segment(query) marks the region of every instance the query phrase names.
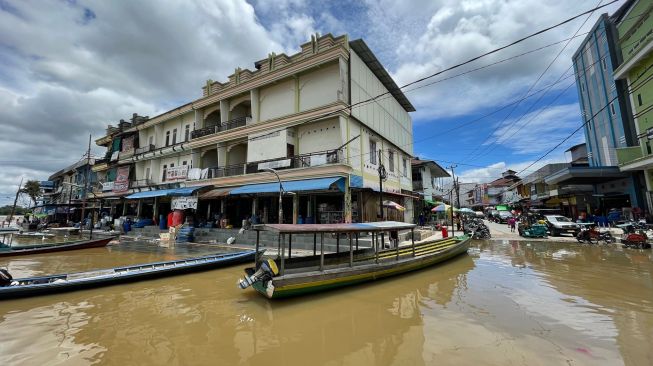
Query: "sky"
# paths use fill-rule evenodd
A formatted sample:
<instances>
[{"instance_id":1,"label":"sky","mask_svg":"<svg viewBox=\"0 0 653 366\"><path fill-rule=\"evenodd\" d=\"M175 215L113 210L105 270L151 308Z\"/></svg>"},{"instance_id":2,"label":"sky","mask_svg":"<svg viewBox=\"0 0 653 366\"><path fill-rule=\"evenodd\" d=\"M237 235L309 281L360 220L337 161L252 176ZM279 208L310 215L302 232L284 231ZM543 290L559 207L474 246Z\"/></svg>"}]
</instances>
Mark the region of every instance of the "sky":
<instances>
[{"instance_id":1,"label":"sky","mask_svg":"<svg viewBox=\"0 0 653 366\"><path fill-rule=\"evenodd\" d=\"M224 81L237 67L254 69L254 62L265 58L271 52L292 54L315 33L348 34L351 40L362 37L400 87L504 45L602 4L607 1L474 0L328 1L280 0L276 1L168 0L112 1L90 0L0 0L0 206L11 202L21 178L46 180L51 174L79 160L85 152L90 134L94 140L104 135L106 126L136 114L154 116L200 97L206 79ZM454 165L461 182L488 182L509 168L520 172L582 124L574 78L570 76L571 56L601 13L612 13L621 5L621 1L507 49L403 89L417 111L411 113L414 126L414 154L424 159L434 159L444 167ZM566 161L565 150L585 139L579 132L538 163L522 173L523 177L545 163ZM104 149L94 146L93 153L103 155Z\"/></svg>"}]
</instances>

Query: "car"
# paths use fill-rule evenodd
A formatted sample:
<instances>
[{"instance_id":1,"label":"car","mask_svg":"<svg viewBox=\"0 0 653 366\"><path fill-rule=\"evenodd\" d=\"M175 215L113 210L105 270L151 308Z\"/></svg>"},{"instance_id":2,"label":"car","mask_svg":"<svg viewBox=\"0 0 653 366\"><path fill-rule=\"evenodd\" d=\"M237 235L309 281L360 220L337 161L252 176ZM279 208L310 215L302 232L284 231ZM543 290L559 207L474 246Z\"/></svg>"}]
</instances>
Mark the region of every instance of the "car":
<instances>
[{"instance_id":1,"label":"car","mask_svg":"<svg viewBox=\"0 0 653 366\"><path fill-rule=\"evenodd\" d=\"M570 233L576 236L580 230L579 225L575 223L570 219L564 216L558 215L546 215L544 216L551 236L558 236L563 233Z\"/></svg>"},{"instance_id":2,"label":"car","mask_svg":"<svg viewBox=\"0 0 653 366\"><path fill-rule=\"evenodd\" d=\"M508 211L499 211L498 213L498 217L497 222L500 223L507 223L510 218L514 217L512 213Z\"/></svg>"},{"instance_id":3,"label":"car","mask_svg":"<svg viewBox=\"0 0 653 366\"><path fill-rule=\"evenodd\" d=\"M499 211L495 210L490 210L488 213L488 220L491 221L497 221L498 219L498 215Z\"/></svg>"}]
</instances>

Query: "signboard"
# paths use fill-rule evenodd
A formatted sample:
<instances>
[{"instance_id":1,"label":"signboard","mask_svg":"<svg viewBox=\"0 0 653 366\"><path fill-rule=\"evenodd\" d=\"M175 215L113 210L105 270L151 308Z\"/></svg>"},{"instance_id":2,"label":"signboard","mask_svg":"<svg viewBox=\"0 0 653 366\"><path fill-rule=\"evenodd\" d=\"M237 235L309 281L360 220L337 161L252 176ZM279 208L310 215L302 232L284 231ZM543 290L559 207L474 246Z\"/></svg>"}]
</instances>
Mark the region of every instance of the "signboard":
<instances>
[{"instance_id":1,"label":"signboard","mask_svg":"<svg viewBox=\"0 0 653 366\"><path fill-rule=\"evenodd\" d=\"M122 147L121 151L126 152L133 151L134 147L134 136L129 136L131 137L126 137L122 139Z\"/></svg>"},{"instance_id":2,"label":"signboard","mask_svg":"<svg viewBox=\"0 0 653 366\"><path fill-rule=\"evenodd\" d=\"M125 192L129 190L129 166L124 166L117 169L116 178L113 184L113 193L121 193Z\"/></svg>"},{"instance_id":3,"label":"signboard","mask_svg":"<svg viewBox=\"0 0 653 366\"><path fill-rule=\"evenodd\" d=\"M198 199L198 197L173 197L171 201L171 208L174 210L197 209Z\"/></svg>"},{"instance_id":4,"label":"signboard","mask_svg":"<svg viewBox=\"0 0 653 366\"><path fill-rule=\"evenodd\" d=\"M110 182L103 182L102 185L102 191L112 191L114 187L114 182L112 181Z\"/></svg>"},{"instance_id":5,"label":"signboard","mask_svg":"<svg viewBox=\"0 0 653 366\"><path fill-rule=\"evenodd\" d=\"M187 178L189 167L188 165L181 165L183 166L167 168L166 171L166 179L167 181L174 180L182 180Z\"/></svg>"},{"instance_id":6,"label":"signboard","mask_svg":"<svg viewBox=\"0 0 653 366\"><path fill-rule=\"evenodd\" d=\"M271 168L273 169L290 167L291 165L291 159L285 159L281 160L278 160L266 162L262 162L258 164L258 170L268 169Z\"/></svg>"}]
</instances>

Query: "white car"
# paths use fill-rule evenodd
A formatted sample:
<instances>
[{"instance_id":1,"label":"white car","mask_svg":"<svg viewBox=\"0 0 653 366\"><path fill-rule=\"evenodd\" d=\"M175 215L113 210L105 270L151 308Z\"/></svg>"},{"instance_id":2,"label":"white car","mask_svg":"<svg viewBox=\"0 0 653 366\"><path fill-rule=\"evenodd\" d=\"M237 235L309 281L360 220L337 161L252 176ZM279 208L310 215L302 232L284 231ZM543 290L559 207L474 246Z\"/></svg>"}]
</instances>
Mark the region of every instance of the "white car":
<instances>
[{"instance_id":1,"label":"white car","mask_svg":"<svg viewBox=\"0 0 653 366\"><path fill-rule=\"evenodd\" d=\"M545 215L545 220L546 218L548 228L551 236L558 236L563 233L570 233L576 235L580 231L580 227L570 219L566 217L559 215Z\"/></svg>"}]
</instances>

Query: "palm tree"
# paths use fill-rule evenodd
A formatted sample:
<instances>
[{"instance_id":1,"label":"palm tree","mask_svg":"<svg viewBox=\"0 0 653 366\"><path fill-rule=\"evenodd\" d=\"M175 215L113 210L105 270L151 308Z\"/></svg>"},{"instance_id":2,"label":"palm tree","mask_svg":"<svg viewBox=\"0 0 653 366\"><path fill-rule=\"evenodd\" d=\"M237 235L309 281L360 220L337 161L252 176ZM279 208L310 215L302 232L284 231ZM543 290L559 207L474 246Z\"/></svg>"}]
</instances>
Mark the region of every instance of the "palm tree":
<instances>
[{"instance_id":1,"label":"palm tree","mask_svg":"<svg viewBox=\"0 0 653 366\"><path fill-rule=\"evenodd\" d=\"M36 205L36 201L39 196L40 198L41 192L40 182L35 180L28 180L24 185L22 189L21 188L21 192L27 194L34 203L34 207Z\"/></svg>"}]
</instances>

